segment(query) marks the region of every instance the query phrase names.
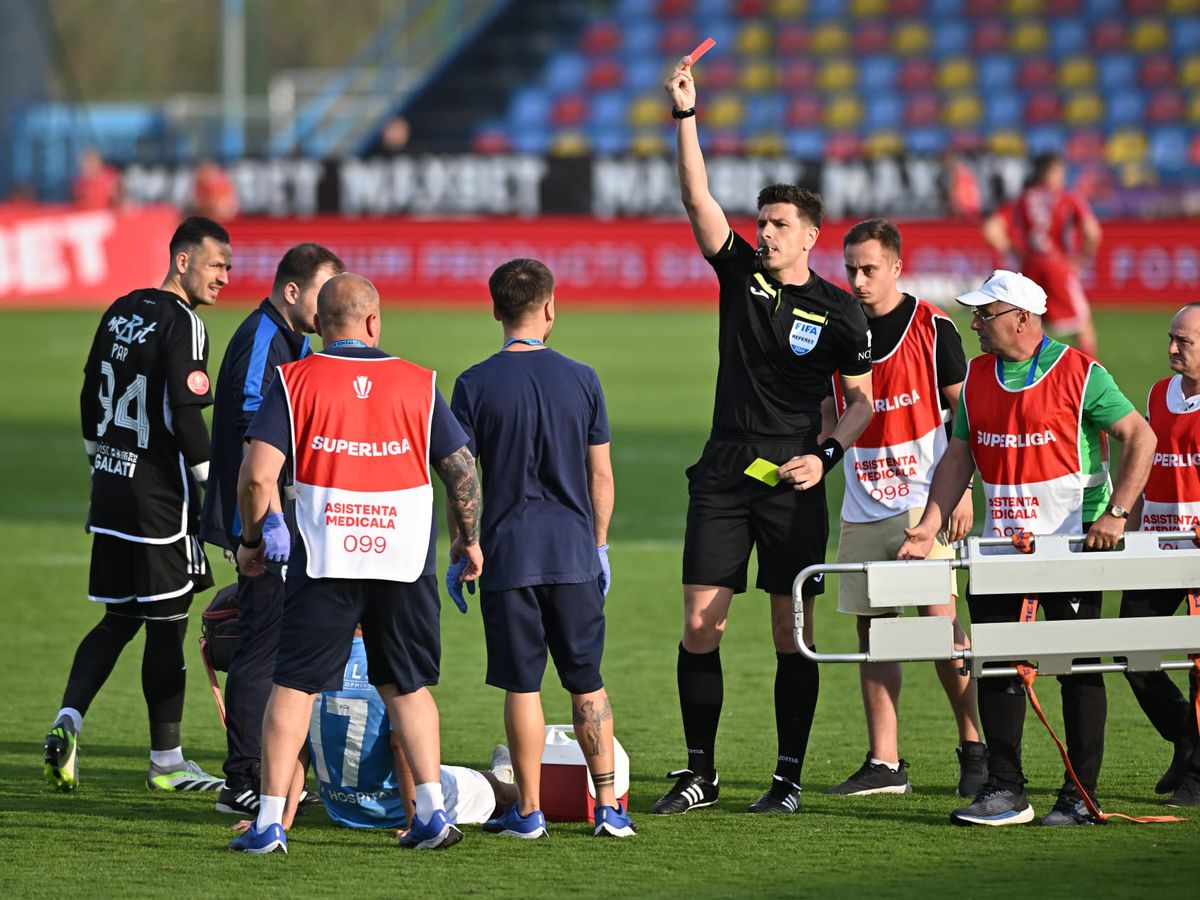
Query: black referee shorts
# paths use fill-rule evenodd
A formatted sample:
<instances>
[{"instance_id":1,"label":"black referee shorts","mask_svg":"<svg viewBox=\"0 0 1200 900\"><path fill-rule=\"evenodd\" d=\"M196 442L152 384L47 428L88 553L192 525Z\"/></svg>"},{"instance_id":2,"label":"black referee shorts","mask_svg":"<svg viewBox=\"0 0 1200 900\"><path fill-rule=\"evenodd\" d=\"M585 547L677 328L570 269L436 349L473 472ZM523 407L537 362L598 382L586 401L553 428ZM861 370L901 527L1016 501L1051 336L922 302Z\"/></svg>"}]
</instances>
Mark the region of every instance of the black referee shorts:
<instances>
[{"instance_id":1,"label":"black referee shorts","mask_svg":"<svg viewBox=\"0 0 1200 900\"><path fill-rule=\"evenodd\" d=\"M361 623L368 664L368 679L374 685L395 684L400 693L411 693L422 687L437 684L440 671L440 605L436 575L429 574L411 583L358 579L310 579L288 593L284 607L273 683L312 694L340 689L356 626Z\"/></svg>"},{"instance_id":2,"label":"black referee shorts","mask_svg":"<svg viewBox=\"0 0 1200 900\"><path fill-rule=\"evenodd\" d=\"M213 587L213 578L202 546L194 535L188 535L171 544L151 544L128 541L111 535L93 534L88 593L90 600L106 603L113 612L150 619L174 619L185 618L193 595Z\"/></svg>"},{"instance_id":3,"label":"black referee shorts","mask_svg":"<svg viewBox=\"0 0 1200 900\"><path fill-rule=\"evenodd\" d=\"M757 550L758 574L755 587L768 593L790 595L795 578L804 567L824 562L829 528L824 481L802 492L787 485L772 487L753 481L743 470L758 456L780 464L808 450L793 444L721 444L710 441L699 463L689 469L689 497L682 572L682 583L726 587L739 594L746 590L750 550ZM804 588L805 597L824 593L823 578L809 579Z\"/></svg>"}]
</instances>

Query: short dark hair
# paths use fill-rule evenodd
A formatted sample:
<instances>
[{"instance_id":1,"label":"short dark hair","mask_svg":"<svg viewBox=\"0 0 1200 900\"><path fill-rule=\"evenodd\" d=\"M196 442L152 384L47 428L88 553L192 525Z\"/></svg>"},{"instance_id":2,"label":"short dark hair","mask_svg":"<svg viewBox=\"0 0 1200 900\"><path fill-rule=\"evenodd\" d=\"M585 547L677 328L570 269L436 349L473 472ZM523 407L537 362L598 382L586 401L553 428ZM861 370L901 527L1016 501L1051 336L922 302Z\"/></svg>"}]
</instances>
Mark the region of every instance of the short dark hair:
<instances>
[{"instance_id":1,"label":"short dark hair","mask_svg":"<svg viewBox=\"0 0 1200 900\"><path fill-rule=\"evenodd\" d=\"M169 250L172 258L178 253L202 244L205 238L210 238L222 244L230 244L231 240L228 232L222 225L208 218L197 216L193 216L184 220L177 228L170 241Z\"/></svg>"},{"instance_id":2,"label":"short dark hair","mask_svg":"<svg viewBox=\"0 0 1200 900\"><path fill-rule=\"evenodd\" d=\"M788 203L794 205L801 216L817 227L821 225L823 213L823 202L820 194L792 184L777 183L764 187L759 193L757 199L757 209L760 210L766 205L778 203Z\"/></svg>"},{"instance_id":3,"label":"short dark hair","mask_svg":"<svg viewBox=\"0 0 1200 900\"><path fill-rule=\"evenodd\" d=\"M316 243L306 242L294 246L285 253L277 268L271 291L282 289L288 282L293 282L302 287L309 285L322 267L329 266L335 275L345 273L345 267L341 259L330 250Z\"/></svg>"},{"instance_id":4,"label":"short dark hair","mask_svg":"<svg viewBox=\"0 0 1200 900\"><path fill-rule=\"evenodd\" d=\"M843 241L843 247L861 244L871 240L877 240L883 249L891 253L896 259L900 259L902 243L899 231L889 220L882 218L873 218L857 223L846 234Z\"/></svg>"},{"instance_id":5,"label":"short dark hair","mask_svg":"<svg viewBox=\"0 0 1200 900\"><path fill-rule=\"evenodd\" d=\"M1045 152L1035 156L1032 161L1032 182L1036 184L1042 183L1051 169L1064 161L1063 157L1058 152Z\"/></svg>"},{"instance_id":6,"label":"short dark hair","mask_svg":"<svg viewBox=\"0 0 1200 900\"><path fill-rule=\"evenodd\" d=\"M518 321L539 304L547 300L553 295L554 279L551 270L538 260L526 258L517 258L504 263L495 270L489 279L488 285L495 309L502 321L509 322Z\"/></svg>"}]
</instances>

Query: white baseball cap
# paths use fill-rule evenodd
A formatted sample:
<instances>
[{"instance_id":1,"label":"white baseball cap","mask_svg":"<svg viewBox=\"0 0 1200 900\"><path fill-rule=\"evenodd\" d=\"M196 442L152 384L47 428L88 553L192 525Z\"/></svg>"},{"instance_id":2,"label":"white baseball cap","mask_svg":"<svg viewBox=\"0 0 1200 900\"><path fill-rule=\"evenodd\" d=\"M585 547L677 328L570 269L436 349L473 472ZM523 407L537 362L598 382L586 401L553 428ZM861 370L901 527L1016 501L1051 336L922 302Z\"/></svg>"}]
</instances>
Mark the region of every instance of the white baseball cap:
<instances>
[{"instance_id":1,"label":"white baseball cap","mask_svg":"<svg viewBox=\"0 0 1200 900\"><path fill-rule=\"evenodd\" d=\"M1020 273L1002 269L995 271L978 289L957 297L957 302L967 306L977 307L984 306L997 301L1006 302L1017 308L1039 315L1045 314L1047 294L1037 283Z\"/></svg>"}]
</instances>

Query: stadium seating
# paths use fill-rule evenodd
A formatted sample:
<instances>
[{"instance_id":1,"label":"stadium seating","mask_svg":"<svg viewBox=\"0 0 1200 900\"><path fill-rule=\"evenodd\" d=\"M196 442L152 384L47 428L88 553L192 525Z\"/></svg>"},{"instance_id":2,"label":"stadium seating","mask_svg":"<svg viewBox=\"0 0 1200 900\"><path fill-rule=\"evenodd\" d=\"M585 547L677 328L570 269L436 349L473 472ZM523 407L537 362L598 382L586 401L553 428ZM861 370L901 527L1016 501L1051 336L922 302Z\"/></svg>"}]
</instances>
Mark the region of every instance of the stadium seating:
<instances>
[{"instance_id":1,"label":"stadium seating","mask_svg":"<svg viewBox=\"0 0 1200 900\"><path fill-rule=\"evenodd\" d=\"M823 159L913 153L935 155L948 148L1016 154L1057 149L1077 164L1149 165L1165 181L1197 176L1195 153L1200 146L1200 4L1195 0L619 0L598 5L576 39L555 52L538 75L512 93L508 107L479 125L473 146L500 151L527 148L612 154L669 152L671 127L661 89L666 66L710 34L718 46L697 68L705 150Z\"/></svg>"}]
</instances>

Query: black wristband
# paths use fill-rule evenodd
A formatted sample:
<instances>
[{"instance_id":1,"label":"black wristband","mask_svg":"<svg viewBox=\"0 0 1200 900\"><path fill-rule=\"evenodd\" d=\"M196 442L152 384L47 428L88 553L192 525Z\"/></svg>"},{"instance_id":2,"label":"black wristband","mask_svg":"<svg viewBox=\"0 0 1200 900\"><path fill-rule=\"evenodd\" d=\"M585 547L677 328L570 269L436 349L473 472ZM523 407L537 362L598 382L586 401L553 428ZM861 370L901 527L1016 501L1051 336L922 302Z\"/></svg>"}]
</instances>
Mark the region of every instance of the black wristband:
<instances>
[{"instance_id":1,"label":"black wristband","mask_svg":"<svg viewBox=\"0 0 1200 900\"><path fill-rule=\"evenodd\" d=\"M830 437L818 445L818 453L826 473L840 462L844 455L844 449L836 439Z\"/></svg>"},{"instance_id":2,"label":"black wristband","mask_svg":"<svg viewBox=\"0 0 1200 900\"><path fill-rule=\"evenodd\" d=\"M671 115L675 119L680 120L693 117L696 115L696 109L694 106L685 110L680 110L673 106Z\"/></svg>"},{"instance_id":3,"label":"black wristband","mask_svg":"<svg viewBox=\"0 0 1200 900\"><path fill-rule=\"evenodd\" d=\"M247 541L244 536L239 537L239 544L248 549L257 549L263 544L263 539L261 535L256 541Z\"/></svg>"}]
</instances>

